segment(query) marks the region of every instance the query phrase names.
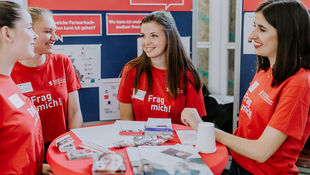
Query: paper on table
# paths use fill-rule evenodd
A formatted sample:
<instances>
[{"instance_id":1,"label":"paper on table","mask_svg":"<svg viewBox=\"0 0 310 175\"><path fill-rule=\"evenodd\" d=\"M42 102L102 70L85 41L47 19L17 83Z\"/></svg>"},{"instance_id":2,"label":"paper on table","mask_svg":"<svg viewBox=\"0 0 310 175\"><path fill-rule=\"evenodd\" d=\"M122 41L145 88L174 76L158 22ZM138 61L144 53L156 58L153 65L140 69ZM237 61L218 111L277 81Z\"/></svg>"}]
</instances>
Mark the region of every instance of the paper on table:
<instances>
[{"instance_id":1,"label":"paper on table","mask_svg":"<svg viewBox=\"0 0 310 175\"><path fill-rule=\"evenodd\" d=\"M195 145L197 141L197 132L194 130L176 130L177 136L178 134L179 139L183 145Z\"/></svg>"},{"instance_id":2,"label":"paper on table","mask_svg":"<svg viewBox=\"0 0 310 175\"><path fill-rule=\"evenodd\" d=\"M140 155L142 160L146 160L144 161L151 163L154 168L159 170L162 169L166 171L170 174L175 174L176 172L176 168L184 168L184 163L186 167L190 168L191 171L194 171L201 175L213 175L213 174L209 167L205 164L196 150L193 146L185 145L176 145L170 146L172 145L168 146L139 146L138 149Z\"/></svg>"},{"instance_id":3,"label":"paper on table","mask_svg":"<svg viewBox=\"0 0 310 175\"><path fill-rule=\"evenodd\" d=\"M120 141L125 141L131 143L133 140L133 136L125 136L119 135L119 132L117 127L113 124L109 125L105 125L90 127L78 128L70 130L80 139L80 140L92 142L104 147L112 147L114 143L116 143Z\"/></svg>"}]
</instances>

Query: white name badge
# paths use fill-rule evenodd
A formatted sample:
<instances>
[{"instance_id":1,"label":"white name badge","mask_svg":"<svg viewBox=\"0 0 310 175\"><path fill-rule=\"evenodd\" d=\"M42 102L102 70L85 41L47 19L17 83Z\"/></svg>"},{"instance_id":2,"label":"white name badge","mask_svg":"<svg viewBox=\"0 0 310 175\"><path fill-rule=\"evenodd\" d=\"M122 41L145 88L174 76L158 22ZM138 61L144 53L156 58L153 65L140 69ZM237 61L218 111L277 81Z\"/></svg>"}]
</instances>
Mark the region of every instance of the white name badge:
<instances>
[{"instance_id":1,"label":"white name badge","mask_svg":"<svg viewBox=\"0 0 310 175\"><path fill-rule=\"evenodd\" d=\"M25 103L19 96L16 92L15 94L9 97L8 99L17 109L23 106Z\"/></svg>"},{"instance_id":2,"label":"white name badge","mask_svg":"<svg viewBox=\"0 0 310 175\"><path fill-rule=\"evenodd\" d=\"M138 89L136 94L135 92L135 89L133 89L133 98L138 99L143 101L146 94L146 91L145 91Z\"/></svg>"},{"instance_id":3,"label":"white name badge","mask_svg":"<svg viewBox=\"0 0 310 175\"><path fill-rule=\"evenodd\" d=\"M249 88L249 90L251 93L256 89L259 84L256 80Z\"/></svg>"},{"instance_id":4,"label":"white name badge","mask_svg":"<svg viewBox=\"0 0 310 175\"><path fill-rule=\"evenodd\" d=\"M27 82L25 83L17 84L18 87L22 93L33 92L33 90L31 82Z\"/></svg>"}]
</instances>

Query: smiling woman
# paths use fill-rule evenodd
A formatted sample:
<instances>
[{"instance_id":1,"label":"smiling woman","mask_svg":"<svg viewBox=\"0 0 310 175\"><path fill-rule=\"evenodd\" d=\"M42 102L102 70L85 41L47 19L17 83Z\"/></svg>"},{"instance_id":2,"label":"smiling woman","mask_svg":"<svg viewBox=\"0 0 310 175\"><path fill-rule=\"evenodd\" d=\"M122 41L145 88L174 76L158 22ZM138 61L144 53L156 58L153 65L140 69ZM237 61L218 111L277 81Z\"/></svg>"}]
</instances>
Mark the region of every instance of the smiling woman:
<instances>
[{"instance_id":1,"label":"smiling woman","mask_svg":"<svg viewBox=\"0 0 310 175\"><path fill-rule=\"evenodd\" d=\"M257 71L247 91L244 96L240 109L238 127L233 135L227 133L215 128L215 136L217 141L224 144L230 148L231 155L233 159L230 168L230 174L298 174L298 170L295 164L297 160L298 156L310 134L310 31L310 18L308 12L302 3L296 0L268 0L260 5L256 11L254 29L248 38L255 42L255 52L258 58L258 62ZM186 108L182 113L182 121L196 129L199 122L202 122L194 111L196 110Z\"/></svg>"},{"instance_id":2,"label":"smiling woman","mask_svg":"<svg viewBox=\"0 0 310 175\"><path fill-rule=\"evenodd\" d=\"M118 99L120 102L120 118L123 120L133 120L146 121L149 117L156 118L171 118L173 123L181 123L180 115L184 107L196 107L201 117L206 115L202 93L201 89L202 85L197 72L188 56L185 52L174 20L169 12L161 11L156 11L146 16L142 21L140 34L143 51L141 55L126 64L123 69L122 78L119 88Z\"/></svg>"},{"instance_id":3,"label":"smiling woman","mask_svg":"<svg viewBox=\"0 0 310 175\"><path fill-rule=\"evenodd\" d=\"M13 81L10 76L11 71L15 62L19 59L25 60L30 58L35 55L33 50L34 42L37 36L32 29L32 21L28 12L15 3L6 1L0 1L0 117L0 168L1 174L40 174L42 169L43 157L43 144L42 131L40 123L40 118L36 109L32 104L29 98L26 97L22 94Z\"/></svg>"},{"instance_id":4,"label":"smiling woman","mask_svg":"<svg viewBox=\"0 0 310 175\"><path fill-rule=\"evenodd\" d=\"M39 111L43 132L43 136L45 144L45 151L47 151L50 142L60 135L66 132L70 129L76 128L82 126L83 121L79 103L78 92L77 90L81 88L81 86L69 57L59 54L52 53L54 44L58 39L55 33L56 31L56 26L51 12L47 10L39 8L29 8L28 10L33 20L33 28L39 37L35 40L34 47L34 55L30 56L28 60L19 60L14 66L11 74L12 78L19 87L23 94L29 97Z\"/></svg>"}]
</instances>

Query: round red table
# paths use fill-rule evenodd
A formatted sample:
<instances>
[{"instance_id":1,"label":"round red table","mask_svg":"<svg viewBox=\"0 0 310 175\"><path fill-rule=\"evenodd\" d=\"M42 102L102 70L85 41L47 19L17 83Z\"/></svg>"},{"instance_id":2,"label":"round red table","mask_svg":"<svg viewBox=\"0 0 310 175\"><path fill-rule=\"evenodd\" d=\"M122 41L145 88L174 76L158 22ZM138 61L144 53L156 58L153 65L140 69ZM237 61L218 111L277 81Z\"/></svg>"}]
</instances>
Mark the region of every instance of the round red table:
<instances>
[{"instance_id":1,"label":"round red table","mask_svg":"<svg viewBox=\"0 0 310 175\"><path fill-rule=\"evenodd\" d=\"M75 160L68 160L66 154L59 151L55 143L57 139L67 134L69 134L75 140L74 144L77 146L81 144L81 140L70 130L69 132L62 134L51 143L47 152L47 161L51 167L55 175L91 175L92 158L83 159ZM215 153L205 154L203 153L199 153L204 161L215 175L220 175L224 169L229 160L228 156L228 152L226 146L217 142L216 145L217 149ZM120 149L111 148L112 151L123 153L125 156L126 171L126 175L131 175L133 174L128 157L126 153L126 148ZM175 132L174 134L174 138L165 143L165 145L174 145L180 142ZM186 126L181 125L173 124L173 130L189 130L190 128ZM104 123L98 125L114 124L112 123ZM97 125L93 125L89 127L95 126L99 126Z\"/></svg>"}]
</instances>

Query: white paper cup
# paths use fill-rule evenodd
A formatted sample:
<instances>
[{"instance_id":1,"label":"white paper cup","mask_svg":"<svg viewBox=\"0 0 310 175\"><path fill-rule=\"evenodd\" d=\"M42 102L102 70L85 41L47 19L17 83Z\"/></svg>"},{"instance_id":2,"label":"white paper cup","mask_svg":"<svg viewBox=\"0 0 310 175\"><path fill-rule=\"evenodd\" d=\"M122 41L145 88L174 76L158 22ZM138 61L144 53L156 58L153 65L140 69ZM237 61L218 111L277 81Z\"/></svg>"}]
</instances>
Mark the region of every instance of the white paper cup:
<instances>
[{"instance_id":1,"label":"white paper cup","mask_svg":"<svg viewBox=\"0 0 310 175\"><path fill-rule=\"evenodd\" d=\"M214 123L206 122L200 122L198 126L197 140L196 147L200 153L212 153L216 151L216 147L214 131Z\"/></svg>"}]
</instances>

